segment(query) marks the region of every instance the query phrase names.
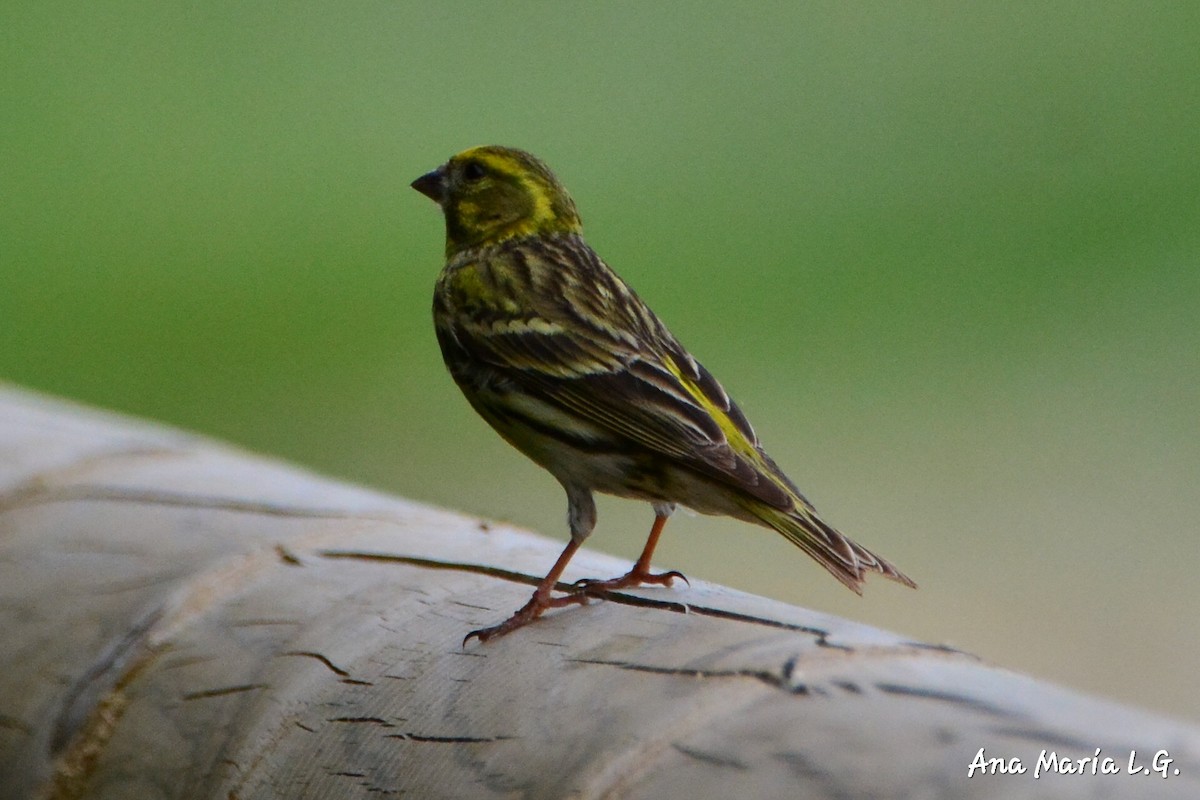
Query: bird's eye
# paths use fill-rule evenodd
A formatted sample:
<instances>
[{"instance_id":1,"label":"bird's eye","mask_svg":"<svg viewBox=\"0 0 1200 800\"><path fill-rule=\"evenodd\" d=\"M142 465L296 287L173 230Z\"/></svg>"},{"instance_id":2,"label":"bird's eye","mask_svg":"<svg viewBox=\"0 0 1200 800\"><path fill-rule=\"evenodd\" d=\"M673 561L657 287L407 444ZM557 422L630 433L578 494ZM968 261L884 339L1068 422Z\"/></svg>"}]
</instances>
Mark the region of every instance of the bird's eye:
<instances>
[{"instance_id":1,"label":"bird's eye","mask_svg":"<svg viewBox=\"0 0 1200 800\"><path fill-rule=\"evenodd\" d=\"M463 169L463 176L466 181L473 182L480 180L484 177L485 171L482 165L477 162L468 162Z\"/></svg>"}]
</instances>

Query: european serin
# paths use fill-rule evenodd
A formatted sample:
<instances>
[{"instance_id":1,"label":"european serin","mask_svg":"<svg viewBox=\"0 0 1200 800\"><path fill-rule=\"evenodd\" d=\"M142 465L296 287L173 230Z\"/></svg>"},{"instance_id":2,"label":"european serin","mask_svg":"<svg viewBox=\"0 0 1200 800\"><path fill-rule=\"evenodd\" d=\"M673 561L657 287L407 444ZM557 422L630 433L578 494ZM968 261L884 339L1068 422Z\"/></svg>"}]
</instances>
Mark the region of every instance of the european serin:
<instances>
[{"instance_id":1,"label":"european serin","mask_svg":"<svg viewBox=\"0 0 1200 800\"><path fill-rule=\"evenodd\" d=\"M585 243L576 204L546 165L528 152L492 145L466 150L411 184L442 207L446 225L446 263L436 283L433 310L437 336L447 368L472 406L502 437L557 478L567 492L570 541L528 602L505 622L467 634L485 641L532 622L547 609L586 601L587 593L650 584L670 584L680 573L651 573L650 560L665 523L677 504L762 525L780 532L856 593L869 570L915 588L915 584L889 563L831 528L763 450L749 422L712 375L690 355L651 310ZM551 597L565 566L596 525L593 491L650 501L656 516L642 554L627 575L608 581L583 581L565 596Z\"/></svg>"}]
</instances>

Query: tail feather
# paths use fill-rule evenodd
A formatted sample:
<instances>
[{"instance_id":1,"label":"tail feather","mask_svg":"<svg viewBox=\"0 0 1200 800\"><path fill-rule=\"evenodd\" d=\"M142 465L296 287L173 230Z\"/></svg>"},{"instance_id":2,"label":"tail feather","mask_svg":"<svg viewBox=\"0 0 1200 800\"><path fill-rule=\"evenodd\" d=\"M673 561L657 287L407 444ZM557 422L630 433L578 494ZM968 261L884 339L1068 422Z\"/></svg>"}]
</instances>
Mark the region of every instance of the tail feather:
<instances>
[{"instance_id":1,"label":"tail feather","mask_svg":"<svg viewBox=\"0 0 1200 800\"><path fill-rule=\"evenodd\" d=\"M747 509L764 524L782 534L829 571L832 575L857 594L862 594L862 584L867 572L874 572L912 588L917 588L916 584L889 562L843 535L801 504L790 511L754 506Z\"/></svg>"}]
</instances>

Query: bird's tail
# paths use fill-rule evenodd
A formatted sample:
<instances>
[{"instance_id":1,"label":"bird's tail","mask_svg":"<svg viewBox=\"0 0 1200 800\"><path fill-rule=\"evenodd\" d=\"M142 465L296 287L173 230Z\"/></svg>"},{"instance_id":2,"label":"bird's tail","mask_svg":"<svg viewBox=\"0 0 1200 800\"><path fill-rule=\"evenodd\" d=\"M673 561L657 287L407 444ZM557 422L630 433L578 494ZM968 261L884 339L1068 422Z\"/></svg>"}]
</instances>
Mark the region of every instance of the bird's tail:
<instances>
[{"instance_id":1,"label":"bird's tail","mask_svg":"<svg viewBox=\"0 0 1200 800\"><path fill-rule=\"evenodd\" d=\"M861 595L863 581L867 572L875 572L912 588L916 588L916 584L889 562L851 540L826 523L801 500L791 511L778 510L756 502L747 506L747 510L765 525L779 532L807 553L850 589Z\"/></svg>"}]
</instances>

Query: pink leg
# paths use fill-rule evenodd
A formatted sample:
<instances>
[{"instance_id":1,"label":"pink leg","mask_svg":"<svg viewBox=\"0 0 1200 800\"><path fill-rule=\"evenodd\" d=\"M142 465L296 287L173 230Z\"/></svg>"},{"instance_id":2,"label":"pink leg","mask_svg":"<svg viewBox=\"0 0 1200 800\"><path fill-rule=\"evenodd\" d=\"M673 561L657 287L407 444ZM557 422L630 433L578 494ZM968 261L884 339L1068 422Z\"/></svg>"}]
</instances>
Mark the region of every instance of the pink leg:
<instances>
[{"instance_id":1,"label":"pink leg","mask_svg":"<svg viewBox=\"0 0 1200 800\"><path fill-rule=\"evenodd\" d=\"M677 577L687 583L687 578L677 570L663 573L651 573L649 569L652 555L669 516L662 514L657 514L643 551L632 569L623 576L609 580L585 579L578 581L574 584L585 594L635 587L642 585L663 585L670 586Z\"/></svg>"},{"instance_id":2,"label":"pink leg","mask_svg":"<svg viewBox=\"0 0 1200 800\"><path fill-rule=\"evenodd\" d=\"M497 625L472 631L463 639L463 647L473 638L477 638L482 642L497 638L532 622L542 615L546 610L573 604L582 604L587 602L587 597L580 593L574 593L558 598L552 598L551 594L571 558L580 546L579 542L571 540L562 552L553 566L536 588L530 600L505 621Z\"/></svg>"}]
</instances>

